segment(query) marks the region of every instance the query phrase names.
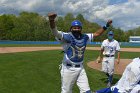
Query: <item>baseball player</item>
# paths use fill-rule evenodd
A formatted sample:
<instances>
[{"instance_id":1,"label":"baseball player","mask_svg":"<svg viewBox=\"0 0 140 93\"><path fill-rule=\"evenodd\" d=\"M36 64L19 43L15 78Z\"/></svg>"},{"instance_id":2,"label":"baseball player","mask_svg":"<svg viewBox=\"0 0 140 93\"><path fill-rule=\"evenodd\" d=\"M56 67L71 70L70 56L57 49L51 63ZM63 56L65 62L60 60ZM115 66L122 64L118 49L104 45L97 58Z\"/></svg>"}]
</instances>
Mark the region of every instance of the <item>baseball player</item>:
<instances>
[{"instance_id":1,"label":"baseball player","mask_svg":"<svg viewBox=\"0 0 140 93\"><path fill-rule=\"evenodd\" d=\"M125 68L125 70L122 76L119 81L118 81L116 85L115 85L110 88L105 88L97 91L94 93L140 93L140 57L136 58L134 58L130 64L126 66L128 67Z\"/></svg>"},{"instance_id":2,"label":"baseball player","mask_svg":"<svg viewBox=\"0 0 140 93\"><path fill-rule=\"evenodd\" d=\"M108 82L107 86L110 87L112 82L114 70L114 64L116 51L118 54L118 58L117 62L119 65L120 59L120 46L118 42L119 41L117 41L114 39L113 38L114 34L113 31L109 31L108 34L108 39L106 39L102 42L100 55L100 59L98 61L99 64L102 60L102 71L105 72L108 77Z\"/></svg>"},{"instance_id":3,"label":"baseball player","mask_svg":"<svg viewBox=\"0 0 140 93\"><path fill-rule=\"evenodd\" d=\"M61 93L72 93L72 89L75 82L76 82L80 90L80 93L91 93L91 91L89 85L87 76L84 68L83 66L84 50L85 52L87 42L92 40L94 36L94 38L100 35L111 25L112 21L113 20L109 20L105 26L93 34L82 34L82 23L80 21L76 20L74 20L71 24L71 26L69 32L67 33L60 31L57 30L55 23L55 19L57 15L58 14L53 13L49 13L48 15L51 29L53 33L57 39L58 40L62 43L64 52L64 55L62 63L61 74L61 83L62 81L61 89Z\"/></svg>"}]
</instances>

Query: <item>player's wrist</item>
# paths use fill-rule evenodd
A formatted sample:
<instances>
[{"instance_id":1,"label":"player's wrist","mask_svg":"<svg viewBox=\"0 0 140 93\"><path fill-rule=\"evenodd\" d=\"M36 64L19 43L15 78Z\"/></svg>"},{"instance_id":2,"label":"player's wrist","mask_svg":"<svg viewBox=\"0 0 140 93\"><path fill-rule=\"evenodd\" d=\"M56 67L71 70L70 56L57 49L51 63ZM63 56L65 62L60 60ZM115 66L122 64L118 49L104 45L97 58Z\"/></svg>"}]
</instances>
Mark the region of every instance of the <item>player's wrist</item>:
<instances>
[{"instance_id":1,"label":"player's wrist","mask_svg":"<svg viewBox=\"0 0 140 93\"><path fill-rule=\"evenodd\" d=\"M112 23L112 20L108 20L108 21L105 26L103 26L104 31L105 30L109 28Z\"/></svg>"},{"instance_id":2,"label":"player's wrist","mask_svg":"<svg viewBox=\"0 0 140 93\"><path fill-rule=\"evenodd\" d=\"M103 26L103 29L106 30L110 27L110 25L107 21L106 25Z\"/></svg>"},{"instance_id":3,"label":"player's wrist","mask_svg":"<svg viewBox=\"0 0 140 93\"><path fill-rule=\"evenodd\" d=\"M56 21L53 19L49 19L49 21L54 21L52 22Z\"/></svg>"},{"instance_id":4,"label":"player's wrist","mask_svg":"<svg viewBox=\"0 0 140 93\"><path fill-rule=\"evenodd\" d=\"M102 27L104 28L102 29L107 30L109 28L109 24L108 23Z\"/></svg>"}]
</instances>

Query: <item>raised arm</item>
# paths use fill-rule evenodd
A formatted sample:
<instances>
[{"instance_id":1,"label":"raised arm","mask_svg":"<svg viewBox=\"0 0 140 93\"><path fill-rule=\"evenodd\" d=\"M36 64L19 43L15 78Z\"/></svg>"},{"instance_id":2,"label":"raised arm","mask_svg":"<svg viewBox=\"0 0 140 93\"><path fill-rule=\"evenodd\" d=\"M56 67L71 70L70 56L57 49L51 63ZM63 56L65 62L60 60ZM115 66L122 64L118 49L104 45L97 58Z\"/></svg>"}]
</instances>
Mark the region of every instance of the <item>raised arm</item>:
<instances>
[{"instance_id":1,"label":"raised arm","mask_svg":"<svg viewBox=\"0 0 140 93\"><path fill-rule=\"evenodd\" d=\"M94 36L94 38L101 35L112 23L112 20L108 20L108 21L105 26L104 26L98 30L93 34Z\"/></svg>"},{"instance_id":2,"label":"raised arm","mask_svg":"<svg viewBox=\"0 0 140 93\"><path fill-rule=\"evenodd\" d=\"M56 19L57 15L56 13L48 13L48 16L51 30L54 35L59 39L63 38L62 37L62 33L60 33L57 29L55 22L55 17Z\"/></svg>"}]
</instances>

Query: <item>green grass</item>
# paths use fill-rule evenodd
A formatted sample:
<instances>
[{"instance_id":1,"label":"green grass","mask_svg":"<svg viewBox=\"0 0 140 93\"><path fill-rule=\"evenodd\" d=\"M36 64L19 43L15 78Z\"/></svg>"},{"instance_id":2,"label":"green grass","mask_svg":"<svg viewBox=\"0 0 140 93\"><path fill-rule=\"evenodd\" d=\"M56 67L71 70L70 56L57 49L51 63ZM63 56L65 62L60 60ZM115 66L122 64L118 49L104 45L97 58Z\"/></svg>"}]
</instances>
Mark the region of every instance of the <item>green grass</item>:
<instances>
[{"instance_id":1,"label":"green grass","mask_svg":"<svg viewBox=\"0 0 140 93\"><path fill-rule=\"evenodd\" d=\"M32 52L20 53L16 53L0 54L0 93L60 93L61 89L61 81L60 74L59 65L61 62L63 55L63 53L60 53L60 50L55 50L53 51L44 51ZM95 60L99 54L99 52L98 51L94 51L88 50L85 54L85 63L84 63L86 71L88 76L91 89L94 90L100 89L106 87L106 81L105 83L106 77L102 72L89 68L86 63L92 60ZM132 58L137 57L140 53L134 53L126 52L122 52L121 54L121 58ZM112 83L116 83L119 79L120 77L119 75L115 75L114 78L114 82ZM79 93L79 91L76 85L75 84L73 91L73 93Z\"/></svg>"},{"instance_id":2,"label":"green grass","mask_svg":"<svg viewBox=\"0 0 140 93\"><path fill-rule=\"evenodd\" d=\"M0 44L0 47L39 47L52 46L61 46L59 43L58 45L50 44L52 45L48 44Z\"/></svg>"}]
</instances>

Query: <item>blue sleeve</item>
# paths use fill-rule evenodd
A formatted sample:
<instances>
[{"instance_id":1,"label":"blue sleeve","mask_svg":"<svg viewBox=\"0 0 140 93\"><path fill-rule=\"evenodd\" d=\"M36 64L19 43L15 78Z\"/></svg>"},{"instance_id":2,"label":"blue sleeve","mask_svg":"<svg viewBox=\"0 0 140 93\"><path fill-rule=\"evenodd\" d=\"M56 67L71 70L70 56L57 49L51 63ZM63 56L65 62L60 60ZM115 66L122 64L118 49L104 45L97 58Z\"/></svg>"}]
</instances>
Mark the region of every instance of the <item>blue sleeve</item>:
<instances>
[{"instance_id":1,"label":"blue sleeve","mask_svg":"<svg viewBox=\"0 0 140 93\"><path fill-rule=\"evenodd\" d=\"M71 35L67 33L63 33L63 40L67 41L65 42L70 42L71 40Z\"/></svg>"}]
</instances>

